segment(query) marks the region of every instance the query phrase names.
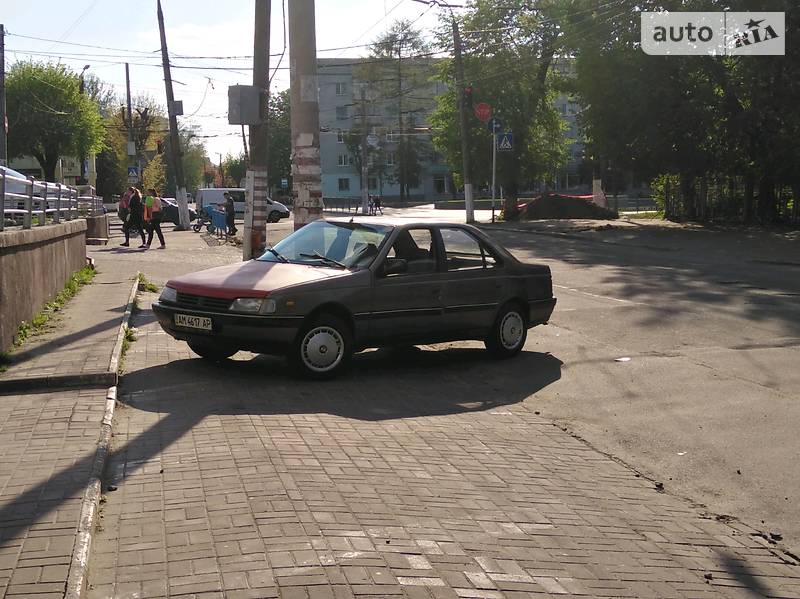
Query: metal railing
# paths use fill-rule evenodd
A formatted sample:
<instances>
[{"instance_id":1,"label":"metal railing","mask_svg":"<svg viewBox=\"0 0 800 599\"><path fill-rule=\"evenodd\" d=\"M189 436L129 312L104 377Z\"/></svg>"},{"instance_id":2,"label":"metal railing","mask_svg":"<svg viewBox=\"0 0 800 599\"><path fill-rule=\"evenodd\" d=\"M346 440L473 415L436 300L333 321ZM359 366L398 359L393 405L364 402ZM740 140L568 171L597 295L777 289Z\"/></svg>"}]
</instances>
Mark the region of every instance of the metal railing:
<instances>
[{"instance_id":1,"label":"metal railing","mask_svg":"<svg viewBox=\"0 0 800 599\"><path fill-rule=\"evenodd\" d=\"M24 178L8 175L4 170L0 170L0 232L7 226L20 227L24 229L31 229L36 219L36 226L43 226L49 223L57 224L63 219L68 221L89 216L97 216L103 214L102 197L96 195L96 189L90 185L76 187L36 180L32 177Z\"/></svg>"}]
</instances>

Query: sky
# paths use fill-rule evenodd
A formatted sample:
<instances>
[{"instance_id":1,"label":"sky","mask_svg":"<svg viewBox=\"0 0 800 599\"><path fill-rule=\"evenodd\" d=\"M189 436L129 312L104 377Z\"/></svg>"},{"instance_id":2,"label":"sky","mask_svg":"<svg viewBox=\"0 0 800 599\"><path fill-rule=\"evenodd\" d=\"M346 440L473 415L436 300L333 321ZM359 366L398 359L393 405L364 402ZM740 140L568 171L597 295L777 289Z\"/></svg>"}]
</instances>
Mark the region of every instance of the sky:
<instances>
[{"instance_id":1,"label":"sky","mask_svg":"<svg viewBox=\"0 0 800 599\"><path fill-rule=\"evenodd\" d=\"M122 100L125 94L125 62L130 63L131 95L145 93L166 105L155 0L1 0L0 20L6 27L6 68L18 60L32 59L65 63L78 72L89 63L88 72L114 87ZM255 0L162 0L176 101L183 100L185 116L179 118L179 122L198 126L211 161L219 162L219 154L240 154L243 148L240 127L227 124L227 86L237 84L252 84L252 72L240 68L252 66ZM411 0L316 0L316 25L318 57L362 57L369 51L366 47L332 51L325 50L369 43L397 19L417 20L415 26L425 33L433 30L439 18L439 10ZM284 48L283 6L281 0L272 0L271 54L280 55ZM271 92L288 89L290 48L274 74ZM279 56L272 56L270 63L271 70L278 65ZM203 58L199 57L248 57L244 58Z\"/></svg>"}]
</instances>

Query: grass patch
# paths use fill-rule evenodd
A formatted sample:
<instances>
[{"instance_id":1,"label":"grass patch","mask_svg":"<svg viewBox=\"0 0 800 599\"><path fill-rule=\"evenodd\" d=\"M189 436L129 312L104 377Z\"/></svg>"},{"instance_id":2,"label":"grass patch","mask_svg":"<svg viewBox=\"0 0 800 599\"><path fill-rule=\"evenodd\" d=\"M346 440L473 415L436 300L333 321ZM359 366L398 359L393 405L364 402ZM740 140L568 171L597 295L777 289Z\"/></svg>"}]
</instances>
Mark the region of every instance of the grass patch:
<instances>
[{"instance_id":1,"label":"grass patch","mask_svg":"<svg viewBox=\"0 0 800 599\"><path fill-rule=\"evenodd\" d=\"M646 212L640 212L628 214L626 215L628 218L646 220L664 220L664 211L648 211Z\"/></svg>"},{"instance_id":2,"label":"grass patch","mask_svg":"<svg viewBox=\"0 0 800 599\"><path fill-rule=\"evenodd\" d=\"M141 291L145 291L155 293L157 293L159 290L158 286L149 281L143 273L139 273L138 280L138 289Z\"/></svg>"},{"instance_id":3,"label":"grass patch","mask_svg":"<svg viewBox=\"0 0 800 599\"><path fill-rule=\"evenodd\" d=\"M83 286L91 282L96 274L94 269L87 266L72 275L65 286L56 296L53 300L45 305L42 311L35 315L30 322L24 321L20 324L13 342L13 347L21 347L28 338L40 332L45 326Z\"/></svg>"},{"instance_id":4,"label":"grass patch","mask_svg":"<svg viewBox=\"0 0 800 599\"><path fill-rule=\"evenodd\" d=\"M118 369L118 372L123 373L125 357L132 343L137 340L136 333L136 329L125 325L124 328L124 332Z\"/></svg>"}]
</instances>

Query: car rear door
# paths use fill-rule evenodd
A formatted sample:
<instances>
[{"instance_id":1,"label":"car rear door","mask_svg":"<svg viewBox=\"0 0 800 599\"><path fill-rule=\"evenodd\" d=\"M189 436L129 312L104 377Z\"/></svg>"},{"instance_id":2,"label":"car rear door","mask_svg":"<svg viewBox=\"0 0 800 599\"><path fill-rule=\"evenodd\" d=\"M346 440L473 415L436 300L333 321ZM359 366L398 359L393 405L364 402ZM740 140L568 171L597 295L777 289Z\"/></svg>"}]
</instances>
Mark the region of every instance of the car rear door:
<instances>
[{"instance_id":1,"label":"car rear door","mask_svg":"<svg viewBox=\"0 0 800 599\"><path fill-rule=\"evenodd\" d=\"M432 230L426 227L402 230L395 240L383 264L379 264L373 278L372 299L369 328L369 338L374 342L386 343L421 342L434 338L444 330L441 296L443 288L436 239ZM384 275L383 268L386 262L398 258L408 260L408 271L403 273Z\"/></svg>"},{"instance_id":2,"label":"car rear door","mask_svg":"<svg viewBox=\"0 0 800 599\"><path fill-rule=\"evenodd\" d=\"M461 332L465 334L488 331L495 316L499 300L503 296L506 279L505 273L499 258L493 254L488 246L466 229L458 227L441 227L439 230L444 258L444 283L442 297L445 326L448 332Z\"/></svg>"}]
</instances>

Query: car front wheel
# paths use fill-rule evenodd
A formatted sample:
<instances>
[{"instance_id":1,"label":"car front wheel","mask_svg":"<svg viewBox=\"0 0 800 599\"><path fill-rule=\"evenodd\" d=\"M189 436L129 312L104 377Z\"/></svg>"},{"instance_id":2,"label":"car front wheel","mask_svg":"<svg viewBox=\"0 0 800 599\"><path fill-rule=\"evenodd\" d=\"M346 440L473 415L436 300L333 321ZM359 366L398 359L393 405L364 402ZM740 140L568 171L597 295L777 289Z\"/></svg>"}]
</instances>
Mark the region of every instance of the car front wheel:
<instances>
[{"instance_id":1,"label":"car front wheel","mask_svg":"<svg viewBox=\"0 0 800 599\"><path fill-rule=\"evenodd\" d=\"M525 316L519 306L510 304L501 309L485 342L487 350L494 356L500 358L507 358L518 354L524 346L527 336L527 324Z\"/></svg>"},{"instance_id":2,"label":"car front wheel","mask_svg":"<svg viewBox=\"0 0 800 599\"><path fill-rule=\"evenodd\" d=\"M237 353L238 349L227 346L218 346L206 343L196 342L188 342L190 349L201 357L208 360L219 361L226 359Z\"/></svg>"},{"instance_id":3,"label":"car front wheel","mask_svg":"<svg viewBox=\"0 0 800 599\"><path fill-rule=\"evenodd\" d=\"M353 349L352 334L348 325L343 319L333 315L321 315L304 327L298 336L288 357L297 372L306 378L319 379L325 379L334 377L343 371L349 363Z\"/></svg>"}]
</instances>

